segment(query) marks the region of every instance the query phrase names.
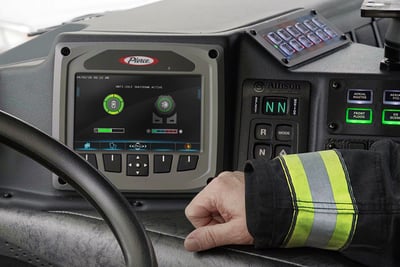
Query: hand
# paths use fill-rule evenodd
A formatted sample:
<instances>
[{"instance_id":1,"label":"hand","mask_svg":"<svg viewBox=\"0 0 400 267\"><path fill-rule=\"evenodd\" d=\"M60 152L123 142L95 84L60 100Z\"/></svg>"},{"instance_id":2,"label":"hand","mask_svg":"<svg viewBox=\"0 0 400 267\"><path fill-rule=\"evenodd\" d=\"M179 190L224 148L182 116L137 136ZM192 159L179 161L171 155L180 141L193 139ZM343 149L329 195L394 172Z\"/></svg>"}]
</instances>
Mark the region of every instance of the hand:
<instances>
[{"instance_id":1,"label":"hand","mask_svg":"<svg viewBox=\"0 0 400 267\"><path fill-rule=\"evenodd\" d=\"M185 213L188 219L196 229L187 236L184 245L188 251L200 251L223 245L234 244L253 244L253 238L247 230L245 204L244 175L242 172L223 172L198 194L186 208Z\"/></svg>"}]
</instances>

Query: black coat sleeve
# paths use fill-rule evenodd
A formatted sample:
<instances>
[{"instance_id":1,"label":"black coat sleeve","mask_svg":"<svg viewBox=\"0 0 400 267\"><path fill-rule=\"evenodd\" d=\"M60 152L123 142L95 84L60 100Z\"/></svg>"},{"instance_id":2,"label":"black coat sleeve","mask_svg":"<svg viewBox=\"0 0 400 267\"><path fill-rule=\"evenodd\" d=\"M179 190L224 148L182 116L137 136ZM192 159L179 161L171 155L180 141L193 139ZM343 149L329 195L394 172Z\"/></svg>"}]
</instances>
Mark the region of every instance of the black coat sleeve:
<instances>
[{"instance_id":1,"label":"black coat sleeve","mask_svg":"<svg viewBox=\"0 0 400 267\"><path fill-rule=\"evenodd\" d=\"M355 201L355 207L357 215L357 222L351 239L347 245L340 249L341 253L354 260L369 266L400 266L400 253L396 253L400 242L400 145L388 140L384 140L375 143L369 150L345 150L337 151L343 162L343 167L346 171ZM246 208L248 229L255 239L255 246L259 248L282 247L292 225L294 210L293 199L287 182L285 178L285 170L277 157L270 161L255 160L247 162L245 167L246 181Z\"/></svg>"}]
</instances>

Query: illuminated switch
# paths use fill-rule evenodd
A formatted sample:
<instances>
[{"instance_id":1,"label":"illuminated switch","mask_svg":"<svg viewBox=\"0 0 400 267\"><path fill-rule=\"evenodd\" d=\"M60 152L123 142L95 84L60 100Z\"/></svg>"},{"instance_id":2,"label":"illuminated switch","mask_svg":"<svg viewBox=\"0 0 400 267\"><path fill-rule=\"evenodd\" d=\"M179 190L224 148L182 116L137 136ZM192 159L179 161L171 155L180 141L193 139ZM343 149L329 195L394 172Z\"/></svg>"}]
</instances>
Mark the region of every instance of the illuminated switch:
<instances>
[{"instance_id":1,"label":"illuminated switch","mask_svg":"<svg viewBox=\"0 0 400 267\"><path fill-rule=\"evenodd\" d=\"M318 44L322 42L322 41L315 33L311 32L312 33L307 34L307 36L314 44Z\"/></svg>"},{"instance_id":2,"label":"illuminated switch","mask_svg":"<svg viewBox=\"0 0 400 267\"><path fill-rule=\"evenodd\" d=\"M360 108L348 108L346 111L346 123L353 124L372 124L372 109Z\"/></svg>"},{"instance_id":3,"label":"illuminated switch","mask_svg":"<svg viewBox=\"0 0 400 267\"><path fill-rule=\"evenodd\" d=\"M363 104L372 104L373 100L373 94L372 90L360 89L349 89L348 92L347 97L347 101L348 103Z\"/></svg>"},{"instance_id":4,"label":"illuminated switch","mask_svg":"<svg viewBox=\"0 0 400 267\"><path fill-rule=\"evenodd\" d=\"M296 38L301 35L301 33L298 29L293 26L288 26L286 29L288 32Z\"/></svg>"},{"instance_id":5,"label":"illuminated switch","mask_svg":"<svg viewBox=\"0 0 400 267\"><path fill-rule=\"evenodd\" d=\"M291 39L293 40L289 40L291 41L289 42L292 47L297 51L301 51L305 48L300 42L295 39Z\"/></svg>"},{"instance_id":6,"label":"illuminated switch","mask_svg":"<svg viewBox=\"0 0 400 267\"><path fill-rule=\"evenodd\" d=\"M279 36L279 35L274 32L271 32L267 34L267 38L275 44L279 45L279 44L283 42L282 38L280 37Z\"/></svg>"},{"instance_id":7,"label":"illuminated switch","mask_svg":"<svg viewBox=\"0 0 400 267\"><path fill-rule=\"evenodd\" d=\"M389 105L400 105L400 90L385 90L384 93L383 99L383 103Z\"/></svg>"},{"instance_id":8,"label":"illuminated switch","mask_svg":"<svg viewBox=\"0 0 400 267\"><path fill-rule=\"evenodd\" d=\"M326 24L322 22L322 21L317 18L313 18L312 21L313 22L319 27L324 28L322 27L326 26Z\"/></svg>"},{"instance_id":9,"label":"illuminated switch","mask_svg":"<svg viewBox=\"0 0 400 267\"><path fill-rule=\"evenodd\" d=\"M338 34L332 29L328 27L325 27L324 29L324 33L325 31L330 37L334 38L338 36Z\"/></svg>"},{"instance_id":10,"label":"illuminated switch","mask_svg":"<svg viewBox=\"0 0 400 267\"><path fill-rule=\"evenodd\" d=\"M277 32L279 36L283 38L286 41L288 41L293 38L292 37L285 29L279 29Z\"/></svg>"},{"instance_id":11,"label":"illuminated switch","mask_svg":"<svg viewBox=\"0 0 400 267\"><path fill-rule=\"evenodd\" d=\"M310 31L304 24L300 23L296 23L295 26L298 30L304 34L310 32Z\"/></svg>"},{"instance_id":12,"label":"illuminated switch","mask_svg":"<svg viewBox=\"0 0 400 267\"><path fill-rule=\"evenodd\" d=\"M310 30L316 32L314 31L318 30L318 27L310 20L305 20L304 22L304 26L305 24Z\"/></svg>"},{"instance_id":13,"label":"illuminated switch","mask_svg":"<svg viewBox=\"0 0 400 267\"><path fill-rule=\"evenodd\" d=\"M326 41L332 38L322 30L320 29L315 32L319 38L320 37L322 40Z\"/></svg>"},{"instance_id":14,"label":"illuminated switch","mask_svg":"<svg viewBox=\"0 0 400 267\"><path fill-rule=\"evenodd\" d=\"M298 40L307 48L308 48L314 45L314 43L308 39L308 38L304 36L300 36Z\"/></svg>"},{"instance_id":15,"label":"illuminated switch","mask_svg":"<svg viewBox=\"0 0 400 267\"><path fill-rule=\"evenodd\" d=\"M284 43L279 46L280 47L280 51L285 55L289 56L293 55L296 51L295 49L288 44L286 43Z\"/></svg>"},{"instance_id":16,"label":"illuminated switch","mask_svg":"<svg viewBox=\"0 0 400 267\"><path fill-rule=\"evenodd\" d=\"M382 119L382 124L391 125L400 125L400 110L398 109L385 109L383 110Z\"/></svg>"}]
</instances>

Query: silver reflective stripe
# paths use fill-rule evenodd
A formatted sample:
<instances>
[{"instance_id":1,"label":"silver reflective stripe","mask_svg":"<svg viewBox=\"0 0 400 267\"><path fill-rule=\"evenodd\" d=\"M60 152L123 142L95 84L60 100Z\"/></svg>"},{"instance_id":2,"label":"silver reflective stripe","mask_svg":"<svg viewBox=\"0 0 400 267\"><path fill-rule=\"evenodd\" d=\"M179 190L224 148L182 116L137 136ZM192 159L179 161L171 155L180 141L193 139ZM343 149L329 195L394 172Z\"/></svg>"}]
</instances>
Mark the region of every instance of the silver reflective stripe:
<instances>
[{"instance_id":1,"label":"silver reflective stripe","mask_svg":"<svg viewBox=\"0 0 400 267\"><path fill-rule=\"evenodd\" d=\"M328 174L324 167L324 163L319 153L310 153L306 154L302 154L299 156L308 180L314 206L314 220L311 232L305 244L306 246L323 247L327 246L335 229L337 212L334 198Z\"/></svg>"}]
</instances>

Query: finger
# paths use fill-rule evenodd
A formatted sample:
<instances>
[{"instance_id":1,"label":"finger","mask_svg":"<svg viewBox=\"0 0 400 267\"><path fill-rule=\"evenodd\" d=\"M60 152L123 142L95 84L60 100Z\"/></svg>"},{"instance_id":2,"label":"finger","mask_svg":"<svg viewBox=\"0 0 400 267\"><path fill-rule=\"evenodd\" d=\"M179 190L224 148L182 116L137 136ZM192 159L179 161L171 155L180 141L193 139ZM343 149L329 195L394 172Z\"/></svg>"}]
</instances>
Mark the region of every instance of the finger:
<instances>
[{"instance_id":1,"label":"finger","mask_svg":"<svg viewBox=\"0 0 400 267\"><path fill-rule=\"evenodd\" d=\"M213 220L215 216L219 214L215 204L212 198L211 198L206 194L202 190L189 204L185 210L185 214L188 219L192 224L196 228L210 224Z\"/></svg>"},{"instance_id":2,"label":"finger","mask_svg":"<svg viewBox=\"0 0 400 267\"><path fill-rule=\"evenodd\" d=\"M198 228L188 235L184 243L186 250L191 251L200 251L205 250L219 246L231 244L237 244L242 242L236 235L234 230L235 228L232 223L224 223L222 224L217 224Z\"/></svg>"}]
</instances>

